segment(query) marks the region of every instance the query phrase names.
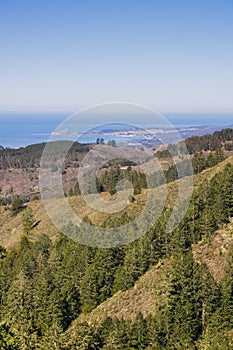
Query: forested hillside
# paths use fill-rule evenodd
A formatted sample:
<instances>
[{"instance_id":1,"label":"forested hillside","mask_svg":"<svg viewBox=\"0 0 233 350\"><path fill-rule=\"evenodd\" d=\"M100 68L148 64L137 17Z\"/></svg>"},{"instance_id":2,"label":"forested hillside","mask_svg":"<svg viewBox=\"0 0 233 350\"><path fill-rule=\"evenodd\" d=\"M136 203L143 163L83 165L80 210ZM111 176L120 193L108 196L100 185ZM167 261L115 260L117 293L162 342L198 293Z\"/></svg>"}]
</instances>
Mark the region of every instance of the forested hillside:
<instances>
[{"instance_id":1,"label":"forested hillside","mask_svg":"<svg viewBox=\"0 0 233 350\"><path fill-rule=\"evenodd\" d=\"M0 277L0 304L1 310L0 333L0 349L172 349L231 349L233 345L233 271L232 232L231 219L233 215L233 167L228 159L216 166L196 176L196 185L188 211L179 226L171 234L165 230L170 208L166 207L160 219L154 227L141 238L126 246L108 249L92 248L75 243L61 234L53 241L45 233L33 240L33 231L38 229L29 210L25 209L14 214L17 219L19 214L23 222L23 235L19 244L15 249L6 251L3 246L0 251L1 272ZM130 216L122 215L121 224L128 220ZM136 202L141 194L135 194Z\"/></svg>"},{"instance_id":2,"label":"forested hillside","mask_svg":"<svg viewBox=\"0 0 233 350\"><path fill-rule=\"evenodd\" d=\"M200 150L206 151L210 150L211 151L215 151L219 148L223 147L227 150L233 150L233 129L227 128L220 131L217 131L212 134L201 136L193 136L185 140L186 145L190 154L192 154L196 151L202 151Z\"/></svg>"},{"instance_id":3,"label":"forested hillside","mask_svg":"<svg viewBox=\"0 0 233 350\"><path fill-rule=\"evenodd\" d=\"M0 200L1 204L8 204L18 196L25 201L32 200L39 197L39 169L41 156L44 150L45 144L39 144L17 149L3 148L0 149ZM212 167L232 154L233 134L233 129L223 129L222 131L216 132L212 135L198 136L191 137L185 140L189 152L192 160L194 173L198 174L204 169ZM113 195L116 191L116 183L123 178L127 178L133 182L135 194L141 193L142 189L147 187L144 174L140 170L134 162L127 160L123 158L108 162L104 164L97 177L97 188L99 192L109 192ZM71 147L66 157L62 172L64 186L64 190L67 196L76 195L80 193L77 179L78 170L80 163L84 157L93 146L80 144L76 142ZM178 178L177 170L170 153L174 155L178 152L179 145L168 145L166 150L155 150L155 157L160 163L163 169L167 182L171 182ZM153 179L154 186L161 185L163 177L159 172ZM60 142L53 142L54 150L50 150L56 159ZM184 161L180 166L181 172L188 175L185 170L188 164ZM51 174L57 170L56 164L51 164Z\"/></svg>"},{"instance_id":4,"label":"forested hillside","mask_svg":"<svg viewBox=\"0 0 233 350\"><path fill-rule=\"evenodd\" d=\"M42 144L37 144L19 148L18 149L6 148L0 148L0 169L14 168L19 169L26 168L24 169L32 168L36 168L40 166L40 162L42 154L44 150L46 143L40 143ZM82 154L89 152L89 146L81 144L77 142L72 143L68 141L56 141L52 143L54 147L54 154L57 154L57 148L59 147L59 143L63 142L70 143L70 148L68 156L66 158L66 162L67 160L66 166L69 166L72 161L78 161L82 159Z\"/></svg>"}]
</instances>

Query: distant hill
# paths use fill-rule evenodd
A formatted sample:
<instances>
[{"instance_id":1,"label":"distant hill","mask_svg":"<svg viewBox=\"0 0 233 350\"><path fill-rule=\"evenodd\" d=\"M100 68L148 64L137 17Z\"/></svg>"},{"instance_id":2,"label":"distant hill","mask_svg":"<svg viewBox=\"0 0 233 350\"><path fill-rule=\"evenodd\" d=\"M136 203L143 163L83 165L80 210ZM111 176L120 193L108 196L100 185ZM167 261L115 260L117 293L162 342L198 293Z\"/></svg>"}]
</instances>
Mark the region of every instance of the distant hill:
<instances>
[{"instance_id":1,"label":"distant hill","mask_svg":"<svg viewBox=\"0 0 233 350\"><path fill-rule=\"evenodd\" d=\"M220 131L216 131L212 134L209 134L201 136L192 136L185 140L185 143L190 154L193 154L194 152L203 150L204 151L215 151L219 148L223 147L224 149L229 151L233 150L233 129L229 128L225 128L227 129L223 129Z\"/></svg>"},{"instance_id":2,"label":"distant hill","mask_svg":"<svg viewBox=\"0 0 233 350\"><path fill-rule=\"evenodd\" d=\"M46 143L42 143L16 149L0 149L0 192L3 197L8 197L21 196L29 200L34 196L39 196L39 169L41 156ZM193 159L193 167L195 174L218 163L223 160L223 154L219 153L220 148L224 149L225 156L232 154L233 140L233 129L228 128L217 132L211 135L199 136L193 136L185 140L188 149ZM93 146L76 143L72 143L68 141L61 141L52 143L54 150L54 155L57 156L58 149L60 142L69 142L71 147L65 161L63 172L64 189L66 194L78 194L77 176L79 164L82 159ZM145 188L145 180L133 163L118 159L103 166L103 170L100 174L98 181L99 191L115 191L115 184L120 178L124 172L124 168L130 167L138 174L132 173L132 178L136 187ZM169 153L169 148L174 148L174 145L168 145L168 150L156 151L155 152L164 170L168 182L177 179L177 172L172 159ZM120 173L117 169L117 166L121 168ZM121 157L125 158L123 152ZM198 154L203 151L203 155ZM51 172L54 170L51 166ZM136 192L140 192L140 188Z\"/></svg>"},{"instance_id":3,"label":"distant hill","mask_svg":"<svg viewBox=\"0 0 233 350\"><path fill-rule=\"evenodd\" d=\"M22 147L17 149L7 148L0 148L0 169L4 169L3 170L11 168L19 169L36 168L40 167L40 160L45 147L46 143L36 144L30 145L26 147ZM69 166L71 162L76 162L81 160L83 154L89 151L90 147L89 145L81 144L77 142L72 143L68 141L56 141L51 143L54 148L55 155L58 147L59 149L59 144L66 143L70 144L70 149L68 154L66 158L66 166Z\"/></svg>"}]
</instances>

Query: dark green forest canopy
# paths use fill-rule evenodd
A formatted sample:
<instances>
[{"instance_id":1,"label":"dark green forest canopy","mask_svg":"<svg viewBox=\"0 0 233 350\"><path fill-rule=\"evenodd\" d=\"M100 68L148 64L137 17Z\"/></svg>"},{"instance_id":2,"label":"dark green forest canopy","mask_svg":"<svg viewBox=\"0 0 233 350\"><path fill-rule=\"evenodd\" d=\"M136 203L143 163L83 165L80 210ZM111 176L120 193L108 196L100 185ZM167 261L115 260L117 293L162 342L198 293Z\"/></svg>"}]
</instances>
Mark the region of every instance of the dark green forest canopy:
<instances>
[{"instance_id":1,"label":"dark green forest canopy","mask_svg":"<svg viewBox=\"0 0 233 350\"><path fill-rule=\"evenodd\" d=\"M38 168L40 165L41 157L45 148L46 143L42 143L38 144L32 145L26 147L22 147L17 149L8 148L0 149L0 169L15 168ZM89 145L83 144L76 142L73 143L68 141L56 141L51 143L50 149L56 156L58 148L64 143L70 145L70 149L68 154L66 158L67 166L73 161L80 161L85 153L89 151L90 147Z\"/></svg>"},{"instance_id":2,"label":"dark green forest canopy","mask_svg":"<svg viewBox=\"0 0 233 350\"><path fill-rule=\"evenodd\" d=\"M219 148L223 147L227 150L233 150L233 129L229 128L227 128L220 131L217 131L212 134L201 136L193 136L185 140L185 143L190 154L192 154L197 151L202 151L200 150L206 151L210 150L211 151L215 151Z\"/></svg>"},{"instance_id":3,"label":"dark green forest canopy","mask_svg":"<svg viewBox=\"0 0 233 350\"><path fill-rule=\"evenodd\" d=\"M184 140L186 146L188 151L191 155L197 152L206 151L216 151L222 148L229 151L233 150L233 129L227 128L216 132L202 136L192 136ZM166 158L171 157L171 151L173 155L177 152L178 152L179 144L177 145L173 144L168 145L166 150L156 152L157 158Z\"/></svg>"}]
</instances>

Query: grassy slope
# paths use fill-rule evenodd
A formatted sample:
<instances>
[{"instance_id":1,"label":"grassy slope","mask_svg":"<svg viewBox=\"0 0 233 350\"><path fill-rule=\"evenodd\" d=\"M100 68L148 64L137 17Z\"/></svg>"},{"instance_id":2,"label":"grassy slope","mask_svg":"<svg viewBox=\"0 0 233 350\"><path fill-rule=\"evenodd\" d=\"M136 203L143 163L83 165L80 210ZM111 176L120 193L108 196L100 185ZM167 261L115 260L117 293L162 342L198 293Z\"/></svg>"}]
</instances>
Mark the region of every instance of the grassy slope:
<instances>
[{"instance_id":1,"label":"grassy slope","mask_svg":"<svg viewBox=\"0 0 233 350\"><path fill-rule=\"evenodd\" d=\"M211 273L217 282L218 282L223 278L225 269L227 262L227 260L229 249L233 244L233 218L230 223L226 225L221 229L217 231L214 237L211 242L204 240L193 246L193 250L194 258L197 262L204 262L208 267Z\"/></svg>"},{"instance_id":2,"label":"grassy slope","mask_svg":"<svg viewBox=\"0 0 233 350\"><path fill-rule=\"evenodd\" d=\"M195 176L195 180L194 182L196 186L198 186L202 180L206 179L210 180L216 173L223 171L223 170L227 164L229 164L233 165L233 156L230 156L227 158L222 162L218 164L211 168L206 169L199 174Z\"/></svg>"},{"instance_id":3,"label":"grassy slope","mask_svg":"<svg viewBox=\"0 0 233 350\"><path fill-rule=\"evenodd\" d=\"M22 217L23 213L18 214L16 217L12 217L9 210L6 211L4 207L0 207L0 244L4 246L8 249L16 246L18 243L23 232L22 229ZM27 205L32 208L35 218L38 223L37 227L32 232L32 240L36 239L43 233L47 234L50 238L55 239L58 232L57 228L52 224L44 209L43 203L40 201L33 201L27 204ZM83 217L87 214L94 224L100 224L107 218L107 214L97 212L86 205L81 196L75 196L68 199L73 209L77 212L79 216ZM226 164L229 163L233 164L233 156L229 156L226 160L212 168L205 170L200 174L195 176L194 181L195 186L199 185L203 179L209 179L214 176L218 172L223 170ZM136 203L128 203L126 210L129 216L137 216L141 210L142 210L147 198L147 193L145 189L140 195L136 196ZM167 184L168 202L171 202L175 199L178 181ZM116 197L112 197L107 193L103 193L102 196L107 200L113 199Z\"/></svg>"},{"instance_id":4,"label":"grassy slope","mask_svg":"<svg viewBox=\"0 0 233 350\"><path fill-rule=\"evenodd\" d=\"M140 278L131 289L124 291L119 291L110 298L101 304L89 314L81 314L78 320L82 322L86 321L90 323L101 322L108 316L127 319L130 318L132 319L136 317L137 313L140 312L145 316L154 313L155 309L155 300L161 305L166 302L167 297L166 293L169 281L170 269L171 264L169 260L164 260L153 267Z\"/></svg>"},{"instance_id":5,"label":"grassy slope","mask_svg":"<svg viewBox=\"0 0 233 350\"><path fill-rule=\"evenodd\" d=\"M6 210L6 208L0 206L0 244L8 249L16 247L23 233L22 222L23 211L16 216L12 216L10 210ZM31 208L37 224L30 234L33 241L37 239L41 234L45 233L53 240L58 236L58 230L52 223L46 212L42 201L38 200L30 202L24 205ZM99 225L110 215L98 212L86 205L81 196L74 196L67 199L75 212L82 218L87 215L91 219L94 224ZM143 207L147 197L146 191L143 191L142 194L138 195L135 203L129 203L125 210L126 210L129 215L136 216L138 215ZM107 193L103 193L102 197L107 200L115 199L116 195L112 196Z\"/></svg>"}]
</instances>

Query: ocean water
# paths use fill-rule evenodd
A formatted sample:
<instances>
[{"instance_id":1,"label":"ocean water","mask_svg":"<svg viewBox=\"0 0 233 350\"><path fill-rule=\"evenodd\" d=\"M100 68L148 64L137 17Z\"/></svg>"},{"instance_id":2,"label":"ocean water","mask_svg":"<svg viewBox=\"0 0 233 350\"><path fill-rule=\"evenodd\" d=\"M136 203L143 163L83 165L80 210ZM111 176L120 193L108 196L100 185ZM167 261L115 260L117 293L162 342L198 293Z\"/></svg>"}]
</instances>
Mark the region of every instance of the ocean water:
<instances>
[{"instance_id":1,"label":"ocean water","mask_svg":"<svg viewBox=\"0 0 233 350\"><path fill-rule=\"evenodd\" d=\"M54 114L27 114L15 113L11 114L7 113L0 113L0 144L4 147L18 148L19 147L42 142L46 142L49 138L50 134L68 115Z\"/></svg>"},{"instance_id":2,"label":"ocean water","mask_svg":"<svg viewBox=\"0 0 233 350\"><path fill-rule=\"evenodd\" d=\"M29 113L25 114L19 113L0 113L0 144L4 147L16 148L42 142L47 142L52 132L71 115L68 113ZM168 114L164 115L173 126L177 128L194 126L215 125L227 126L233 124L233 114L226 114ZM101 136L97 131L94 135L88 133L77 140L80 142L95 142L96 138ZM80 132L88 130L93 122L86 120L80 123L77 127ZM135 119L135 125L138 122L142 123L143 117L138 115ZM63 135L61 139L70 139L69 135ZM156 127L156 125L145 125L145 128ZM72 125L70 130L73 130Z\"/></svg>"}]
</instances>

